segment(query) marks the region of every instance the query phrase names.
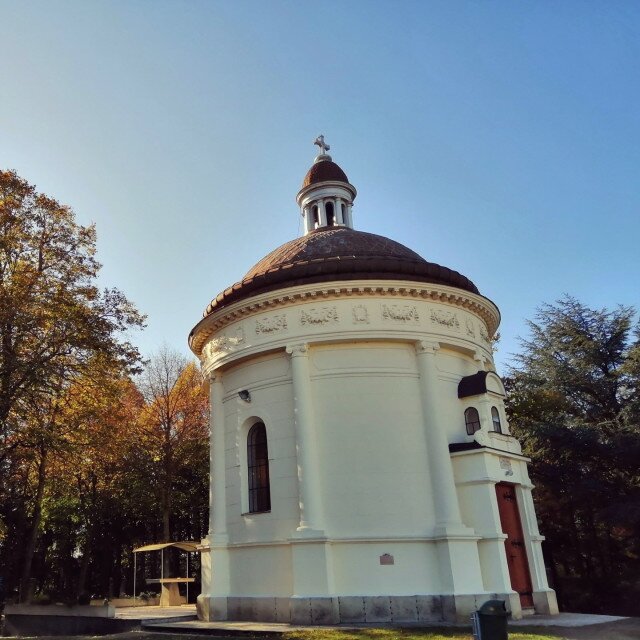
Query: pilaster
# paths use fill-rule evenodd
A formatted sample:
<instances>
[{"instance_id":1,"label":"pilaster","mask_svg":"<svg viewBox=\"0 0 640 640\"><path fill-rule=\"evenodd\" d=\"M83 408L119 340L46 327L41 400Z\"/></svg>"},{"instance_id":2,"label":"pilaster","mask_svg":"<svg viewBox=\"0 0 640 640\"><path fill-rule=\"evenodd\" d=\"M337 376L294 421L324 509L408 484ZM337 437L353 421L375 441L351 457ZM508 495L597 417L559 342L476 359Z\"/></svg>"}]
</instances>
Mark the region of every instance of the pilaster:
<instances>
[{"instance_id":1,"label":"pilaster","mask_svg":"<svg viewBox=\"0 0 640 640\"><path fill-rule=\"evenodd\" d=\"M314 420L314 413L309 368L309 353L307 344L296 344L287 346L286 351L291 357L296 445L298 468L299 495L300 505L300 523L297 531L302 534L311 535L323 535L323 518L322 514L320 477L318 465L318 456Z\"/></svg>"},{"instance_id":2,"label":"pilaster","mask_svg":"<svg viewBox=\"0 0 640 640\"><path fill-rule=\"evenodd\" d=\"M334 202L335 217L337 224L342 225L344 224L344 219L342 211L342 201L340 198L336 198Z\"/></svg>"},{"instance_id":3,"label":"pilaster","mask_svg":"<svg viewBox=\"0 0 640 640\"><path fill-rule=\"evenodd\" d=\"M441 403L436 362L436 354L440 347L438 342L418 341L416 345L417 362L421 381L421 400L427 440L427 450L436 518L436 534L452 531L468 534L473 533L462 525L452 466L449 454L448 443L443 426L439 408Z\"/></svg>"},{"instance_id":4,"label":"pilaster","mask_svg":"<svg viewBox=\"0 0 640 640\"><path fill-rule=\"evenodd\" d=\"M321 198L317 201L319 220L319 227L327 227L327 218L325 204L325 200Z\"/></svg>"},{"instance_id":5,"label":"pilaster","mask_svg":"<svg viewBox=\"0 0 640 640\"><path fill-rule=\"evenodd\" d=\"M208 612L208 619L226 619L226 609L220 609L221 604L230 591L230 574L227 527L226 500L225 430L224 409L223 405L224 391L222 374L213 372L210 377L210 478L210 515L208 540L210 547L208 565L210 587L208 593L202 593L205 597L209 596L208 605L202 609Z\"/></svg>"},{"instance_id":6,"label":"pilaster","mask_svg":"<svg viewBox=\"0 0 640 640\"><path fill-rule=\"evenodd\" d=\"M443 418L440 411L441 399L436 358L440 345L436 342L419 341L415 344L421 384L421 400L427 440L427 460L431 478L435 517L434 533L437 539L438 556L442 593L481 593L483 587L477 542L478 538L474 530L467 527L462 523L458 499Z\"/></svg>"},{"instance_id":7,"label":"pilaster","mask_svg":"<svg viewBox=\"0 0 640 640\"><path fill-rule=\"evenodd\" d=\"M227 531L226 522L226 482L225 459L225 432L223 398L224 390L221 373L213 373L210 377L210 476L212 480L210 487L209 542L222 541L226 542Z\"/></svg>"}]
</instances>

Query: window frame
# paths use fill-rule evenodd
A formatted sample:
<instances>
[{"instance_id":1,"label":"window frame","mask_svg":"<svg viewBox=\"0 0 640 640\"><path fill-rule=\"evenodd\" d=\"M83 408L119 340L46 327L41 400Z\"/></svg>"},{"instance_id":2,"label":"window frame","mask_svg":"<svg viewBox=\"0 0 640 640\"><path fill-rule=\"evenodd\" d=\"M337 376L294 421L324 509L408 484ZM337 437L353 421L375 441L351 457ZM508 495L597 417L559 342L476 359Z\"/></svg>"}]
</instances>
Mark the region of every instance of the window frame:
<instances>
[{"instance_id":1,"label":"window frame","mask_svg":"<svg viewBox=\"0 0 640 640\"><path fill-rule=\"evenodd\" d=\"M492 427L494 432L498 433L503 434L501 418L499 409L495 405L491 407L491 411Z\"/></svg>"},{"instance_id":2,"label":"window frame","mask_svg":"<svg viewBox=\"0 0 640 640\"><path fill-rule=\"evenodd\" d=\"M481 429L481 424L480 417L477 407L471 406L464 410L465 429L466 428L467 435L472 436ZM469 416L474 414L471 413L475 412L475 419L471 420ZM470 432L470 426L472 429Z\"/></svg>"},{"instance_id":3,"label":"window frame","mask_svg":"<svg viewBox=\"0 0 640 640\"><path fill-rule=\"evenodd\" d=\"M246 440L247 468L246 466L248 508L246 513L251 514L262 513L271 511L270 480L270 475L268 451L268 440L265 422L257 421L249 428Z\"/></svg>"}]
</instances>

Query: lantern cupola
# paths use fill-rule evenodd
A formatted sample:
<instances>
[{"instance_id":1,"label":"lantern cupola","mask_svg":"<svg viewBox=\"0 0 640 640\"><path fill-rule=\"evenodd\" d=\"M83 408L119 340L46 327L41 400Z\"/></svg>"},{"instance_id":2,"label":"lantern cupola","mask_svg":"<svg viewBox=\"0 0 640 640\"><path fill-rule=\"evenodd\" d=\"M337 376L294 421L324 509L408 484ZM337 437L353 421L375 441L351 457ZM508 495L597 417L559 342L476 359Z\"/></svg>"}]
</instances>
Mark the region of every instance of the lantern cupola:
<instances>
[{"instance_id":1,"label":"lantern cupola","mask_svg":"<svg viewBox=\"0 0 640 640\"><path fill-rule=\"evenodd\" d=\"M337 227L345 227L353 229L352 212L353 201L357 193L355 187L350 184L344 171L334 162L328 152L331 148L324 140L324 136L320 134L314 142L320 149L320 153L316 157L312 166L307 173L296 199L301 211L304 222L304 231L306 235L316 230Z\"/></svg>"}]
</instances>

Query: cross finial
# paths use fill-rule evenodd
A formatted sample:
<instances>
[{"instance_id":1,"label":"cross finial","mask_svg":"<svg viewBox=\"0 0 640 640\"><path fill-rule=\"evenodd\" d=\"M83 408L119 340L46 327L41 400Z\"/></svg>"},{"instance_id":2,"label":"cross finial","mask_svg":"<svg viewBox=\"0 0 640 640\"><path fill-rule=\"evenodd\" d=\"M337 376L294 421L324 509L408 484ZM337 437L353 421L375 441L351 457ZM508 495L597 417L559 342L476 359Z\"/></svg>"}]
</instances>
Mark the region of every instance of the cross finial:
<instances>
[{"instance_id":1,"label":"cross finial","mask_svg":"<svg viewBox=\"0 0 640 640\"><path fill-rule=\"evenodd\" d=\"M324 135L319 135L314 142L314 145L320 146L319 147L321 151L321 155L326 155L326 152L330 150L330 146L324 142Z\"/></svg>"}]
</instances>

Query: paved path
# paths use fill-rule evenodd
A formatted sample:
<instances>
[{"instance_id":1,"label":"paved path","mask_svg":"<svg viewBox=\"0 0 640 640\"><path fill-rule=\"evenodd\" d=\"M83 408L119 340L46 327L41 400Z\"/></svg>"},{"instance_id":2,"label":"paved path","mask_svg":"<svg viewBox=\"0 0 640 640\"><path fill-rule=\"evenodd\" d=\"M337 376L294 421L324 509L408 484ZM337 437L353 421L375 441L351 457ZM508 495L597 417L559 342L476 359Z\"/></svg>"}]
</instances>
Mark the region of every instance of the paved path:
<instances>
[{"instance_id":1,"label":"paved path","mask_svg":"<svg viewBox=\"0 0 640 640\"><path fill-rule=\"evenodd\" d=\"M540 627L545 627L548 631L557 633L569 638L585 638L585 640L625 640L629 638L640 640L640 619L601 615L563 613L556 616L531 616L515 621L509 621L509 627L515 630L535 630ZM209 622L197 620L168 620L164 622L159 618L144 625L146 630L158 630L174 632L197 632L218 635L240 636L249 635L279 635L289 631L319 628L281 623L272 623L231 621ZM388 625L377 623L373 624L339 625L322 627L344 630L374 627L396 626L406 628L435 626L433 627L455 626L437 622L430 626L423 623Z\"/></svg>"},{"instance_id":2,"label":"paved path","mask_svg":"<svg viewBox=\"0 0 640 640\"><path fill-rule=\"evenodd\" d=\"M621 616L599 615L592 614L568 613L562 613L552 616L535 615L525 617L519 620L509 620L509 626L519 627L520 626L542 626L571 627L579 627L602 624L606 624L627 619Z\"/></svg>"},{"instance_id":3,"label":"paved path","mask_svg":"<svg viewBox=\"0 0 640 640\"><path fill-rule=\"evenodd\" d=\"M574 614L566 614L566 624L559 616L559 626L551 625L545 622L544 626L527 626L525 620L510 624L510 632L521 631L555 634L566 640L640 640L640 618L625 618L612 621L606 621L615 616L601 616ZM571 620L579 616L581 620Z\"/></svg>"}]
</instances>

